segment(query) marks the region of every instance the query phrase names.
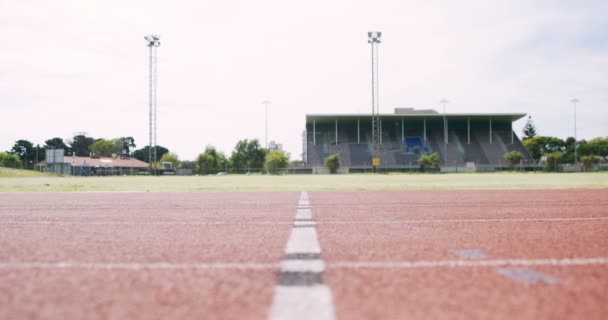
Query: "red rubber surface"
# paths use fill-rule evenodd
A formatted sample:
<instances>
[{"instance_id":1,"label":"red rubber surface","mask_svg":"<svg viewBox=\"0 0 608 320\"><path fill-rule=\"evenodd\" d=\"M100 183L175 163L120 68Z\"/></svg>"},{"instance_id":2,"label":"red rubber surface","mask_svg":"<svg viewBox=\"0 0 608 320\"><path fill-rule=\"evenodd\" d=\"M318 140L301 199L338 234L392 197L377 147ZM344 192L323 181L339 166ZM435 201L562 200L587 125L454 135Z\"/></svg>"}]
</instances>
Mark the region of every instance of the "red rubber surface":
<instances>
[{"instance_id":1,"label":"red rubber surface","mask_svg":"<svg viewBox=\"0 0 608 320\"><path fill-rule=\"evenodd\" d=\"M435 267L406 269L392 268L331 268L332 262L377 262L467 260L454 254L451 250L478 249L489 256L485 259L544 259L608 257L608 219L576 221L499 221L475 222L470 219L531 219L608 217L608 190L593 190L544 190L361 192L310 193L318 228L323 257L330 267L326 276L333 291L337 315L341 319L604 319L608 311L608 265L560 266L544 266L522 267L559 279L559 283L541 283L523 284L497 273L498 267Z\"/></svg>"},{"instance_id":2,"label":"red rubber surface","mask_svg":"<svg viewBox=\"0 0 608 320\"><path fill-rule=\"evenodd\" d=\"M55 263L59 262L105 264L204 264L208 263L279 264L289 235L299 196L298 192L230 193L116 193L0 194L0 266L0 319L266 319L271 302L278 270L194 269L30 268L17 266L24 263ZM467 260L455 254L453 250L478 250L488 255L487 259L521 259L608 258L608 189L583 190L393 191L353 192L309 192L323 258L328 267L324 277L332 290L338 319L426 319L430 318L491 319L603 319L608 312L608 264L524 267L559 279L557 283L520 283L499 273L497 267L352 268L336 265L345 262L377 262ZM552 219L556 218L588 220L554 221L508 221L503 219Z\"/></svg>"},{"instance_id":3,"label":"red rubber surface","mask_svg":"<svg viewBox=\"0 0 608 320\"><path fill-rule=\"evenodd\" d=\"M0 263L48 263L59 262L105 264L152 263L181 264L222 263L253 263L278 264L290 233L299 193L80 193L63 194L0 194ZM77 268L47 269L14 267L0 270L0 319L264 319L271 304L277 270L256 270L142 269L138 270ZM271 224L246 224L267 221L280 222ZM205 224L205 222L224 222L228 224Z\"/></svg>"}]
</instances>

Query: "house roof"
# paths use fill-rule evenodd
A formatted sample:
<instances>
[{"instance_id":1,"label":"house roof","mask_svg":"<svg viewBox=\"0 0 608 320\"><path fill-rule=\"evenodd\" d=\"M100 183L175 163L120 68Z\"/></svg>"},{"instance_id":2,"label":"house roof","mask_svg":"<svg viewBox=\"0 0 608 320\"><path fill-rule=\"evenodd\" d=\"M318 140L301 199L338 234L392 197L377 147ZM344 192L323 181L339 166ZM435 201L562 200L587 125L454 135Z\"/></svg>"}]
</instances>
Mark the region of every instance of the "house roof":
<instances>
[{"instance_id":1,"label":"house roof","mask_svg":"<svg viewBox=\"0 0 608 320\"><path fill-rule=\"evenodd\" d=\"M117 158L105 157L95 158L87 157L67 156L63 159L65 163L70 163L72 167L110 167L133 168L139 168L144 169L148 168L148 163L132 158Z\"/></svg>"}]
</instances>

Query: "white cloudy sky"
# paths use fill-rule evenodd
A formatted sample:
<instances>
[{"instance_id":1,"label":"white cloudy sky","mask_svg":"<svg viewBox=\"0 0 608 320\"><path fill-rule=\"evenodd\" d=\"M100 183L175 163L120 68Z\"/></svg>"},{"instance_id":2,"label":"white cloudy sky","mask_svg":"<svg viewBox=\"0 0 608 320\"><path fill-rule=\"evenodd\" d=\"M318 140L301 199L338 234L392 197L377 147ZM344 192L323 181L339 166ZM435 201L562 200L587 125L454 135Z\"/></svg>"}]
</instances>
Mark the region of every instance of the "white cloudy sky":
<instances>
[{"instance_id":1,"label":"white cloudy sky","mask_svg":"<svg viewBox=\"0 0 608 320\"><path fill-rule=\"evenodd\" d=\"M147 47L142 36L151 33L160 33L162 45L158 50L158 143L177 153L183 159L192 159L209 143L228 153L240 138L257 138L264 142L264 107L259 103L267 98L273 101L269 111L269 139L283 143L294 159L299 157L306 113L366 113L370 111L370 53L366 32L374 29L384 32L380 51L380 107L382 113L391 113L394 107L438 108L440 98L449 99L448 112L526 112L532 116L540 134L562 137L573 135L573 108L569 101L574 96L581 100L578 109L578 134L581 139L608 135L608 1L442 1L272 0L174 1L0 0L0 150L9 150L16 139L26 139L39 144L54 136L68 138L83 131L94 137L134 136L139 148L148 143ZM525 120L516 123L518 134Z\"/></svg>"}]
</instances>

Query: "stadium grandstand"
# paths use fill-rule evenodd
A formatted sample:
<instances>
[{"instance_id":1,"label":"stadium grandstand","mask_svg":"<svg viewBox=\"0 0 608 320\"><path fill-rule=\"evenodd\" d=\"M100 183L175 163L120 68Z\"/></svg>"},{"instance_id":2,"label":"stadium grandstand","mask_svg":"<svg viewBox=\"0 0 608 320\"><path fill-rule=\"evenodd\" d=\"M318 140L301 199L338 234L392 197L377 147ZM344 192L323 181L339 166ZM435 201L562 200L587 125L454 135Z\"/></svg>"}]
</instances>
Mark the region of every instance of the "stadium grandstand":
<instances>
[{"instance_id":1,"label":"stadium grandstand","mask_svg":"<svg viewBox=\"0 0 608 320\"><path fill-rule=\"evenodd\" d=\"M441 167L462 168L479 171L497 169L510 166L504 157L505 153L515 150L520 152L525 156L521 166L531 167L535 165L533 159L513 130L513 123L527 115L522 113L506 113L484 114L477 113L455 114L441 114L431 109L419 110L411 108L396 108L394 114L380 114L379 119L378 155L381 161L379 168L385 170L399 170L418 167L417 161L420 156L426 154L439 153ZM321 168L327 156L338 153L341 167L356 171L364 170L371 167L373 151L372 136L372 115L352 114L332 115L308 114L306 118L306 128L303 138L303 153L307 168ZM447 139L443 138L447 130ZM444 116L446 125L444 129Z\"/></svg>"}]
</instances>

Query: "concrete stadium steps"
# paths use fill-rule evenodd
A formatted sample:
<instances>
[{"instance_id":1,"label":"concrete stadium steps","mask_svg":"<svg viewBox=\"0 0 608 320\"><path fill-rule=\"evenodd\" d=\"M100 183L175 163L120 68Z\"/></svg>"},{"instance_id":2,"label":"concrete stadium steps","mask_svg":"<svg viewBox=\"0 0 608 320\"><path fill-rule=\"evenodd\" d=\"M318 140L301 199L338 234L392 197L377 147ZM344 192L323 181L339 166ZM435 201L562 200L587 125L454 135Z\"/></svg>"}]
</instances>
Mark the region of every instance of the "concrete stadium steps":
<instances>
[{"instance_id":1,"label":"concrete stadium steps","mask_svg":"<svg viewBox=\"0 0 608 320\"><path fill-rule=\"evenodd\" d=\"M492 143L490 143L489 130L483 129L478 129L473 132L473 135L479 143L485 154L490 164L499 165L504 165L505 163L504 154L507 147L502 143L502 139L493 139Z\"/></svg>"},{"instance_id":2,"label":"concrete stadium steps","mask_svg":"<svg viewBox=\"0 0 608 320\"><path fill-rule=\"evenodd\" d=\"M457 145L454 141L450 141L450 137L448 135L448 143L445 149L447 153L447 158L448 166L462 166L465 164L462 153L458 149ZM432 133L432 137L436 142L437 147L436 152L438 152L440 156L440 165L445 165L446 156L444 152L444 147L443 132L441 131L435 131Z\"/></svg>"},{"instance_id":3,"label":"concrete stadium steps","mask_svg":"<svg viewBox=\"0 0 608 320\"><path fill-rule=\"evenodd\" d=\"M502 138L506 145L509 152L512 151L517 151L521 152L524 156L524 161L531 163L534 161L528 150L525 147L517 135L513 134L513 143L511 143L511 131L497 131L496 134Z\"/></svg>"},{"instance_id":4,"label":"concrete stadium steps","mask_svg":"<svg viewBox=\"0 0 608 320\"><path fill-rule=\"evenodd\" d=\"M489 162L483 150L478 142L474 136L471 136L470 143L468 143L467 136L467 132L464 130L457 130L453 132L459 139L464 150L463 159L466 165L467 162L473 162L477 164L482 164L486 165L490 163Z\"/></svg>"}]
</instances>

